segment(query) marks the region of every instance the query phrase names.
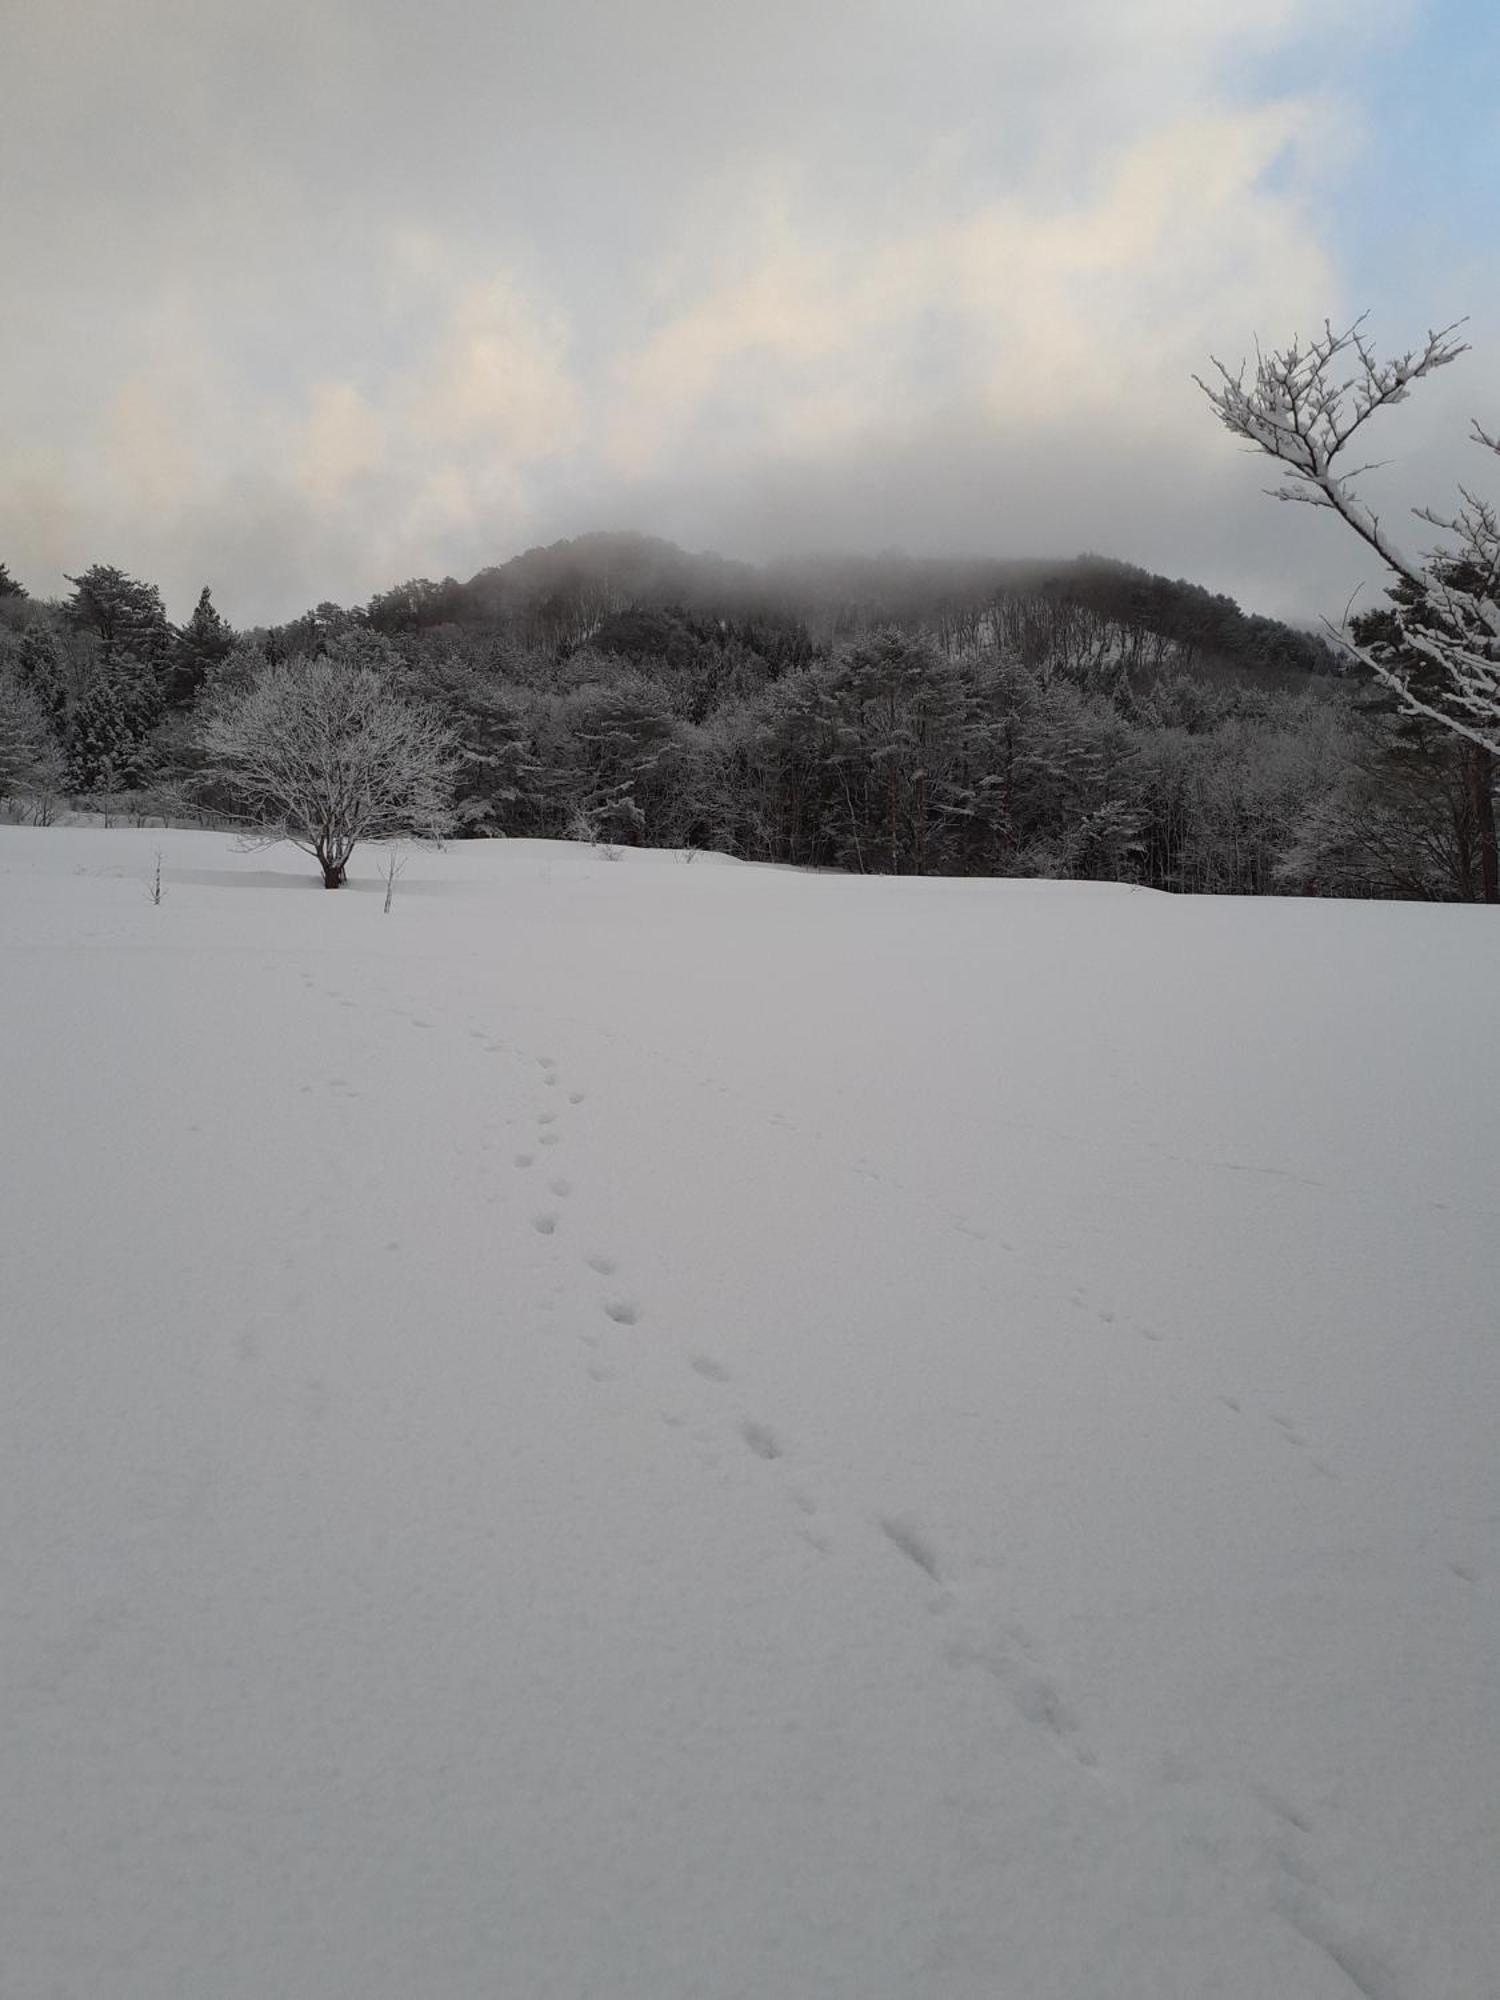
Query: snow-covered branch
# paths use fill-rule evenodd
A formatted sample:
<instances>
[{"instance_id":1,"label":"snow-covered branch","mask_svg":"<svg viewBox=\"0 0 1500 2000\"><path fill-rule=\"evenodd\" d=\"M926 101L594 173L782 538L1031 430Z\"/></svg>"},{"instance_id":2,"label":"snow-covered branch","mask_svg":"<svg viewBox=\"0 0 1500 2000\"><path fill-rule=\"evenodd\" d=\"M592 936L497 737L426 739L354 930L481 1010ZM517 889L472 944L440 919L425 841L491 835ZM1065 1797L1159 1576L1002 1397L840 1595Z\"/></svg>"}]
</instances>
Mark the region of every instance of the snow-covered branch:
<instances>
[{"instance_id":1,"label":"snow-covered branch","mask_svg":"<svg viewBox=\"0 0 1500 2000\"><path fill-rule=\"evenodd\" d=\"M1378 358L1360 321L1338 333L1326 321L1322 336L1267 353L1258 350L1253 377L1215 360L1216 382L1196 378L1224 427L1287 470L1290 482L1273 490L1274 497L1329 509L1366 543L1399 580L1392 594L1394 637L1359 646L1347 640L1350 652L1398 694L1407 712L1432 720L1487 750L1500 754L1500 519L1494 504L1460 488L1461 508L1451 516L1418 507L1413 515L1450 538L1451 545L1414 556L1399 544L1358 492L1358 481L1374 463L1345 464L1348 448L1375 416L1407 398L1410 388L1467 351L1456 324L1428 333L1424 344L1388 361ZM1474 422L1472 439L1489 452L1500 452L1500 439Z\"/></svg>"}]
</instances>

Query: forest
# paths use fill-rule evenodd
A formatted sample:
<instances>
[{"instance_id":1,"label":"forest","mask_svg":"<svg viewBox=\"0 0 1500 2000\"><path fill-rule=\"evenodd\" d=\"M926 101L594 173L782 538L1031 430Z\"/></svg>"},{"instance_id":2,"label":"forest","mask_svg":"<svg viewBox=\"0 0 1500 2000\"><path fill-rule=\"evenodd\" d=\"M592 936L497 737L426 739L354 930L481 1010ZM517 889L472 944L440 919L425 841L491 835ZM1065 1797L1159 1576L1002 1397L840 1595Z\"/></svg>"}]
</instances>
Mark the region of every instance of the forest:
<instances>
[{"instance_id":1,"label":"forest","mask_svg":"<svg viewBox=\"0 0 1500 2000\"><path fill-rule=\"evenodd\" d=\"M79 813L147 823L244 825L245 816L202 721L213 702L276 666L326 658L365 670L440 725L451 750L451 828L456 836L572 838L869 873L1087 878L1186 892L1497 901L1493 757L1399 704L1319 637L1243 611L1228 598L1095 555L1047 564L866 557L749 566L633 534L595 534L537 549L462 581L410 580L353 608L325 602L283 626L232 631L204 589L189 620L174 627L155 586L102 563L78 572L65 599L41 600L0 564L0 814L42 825Z\"/></svg>"}]
</instances>

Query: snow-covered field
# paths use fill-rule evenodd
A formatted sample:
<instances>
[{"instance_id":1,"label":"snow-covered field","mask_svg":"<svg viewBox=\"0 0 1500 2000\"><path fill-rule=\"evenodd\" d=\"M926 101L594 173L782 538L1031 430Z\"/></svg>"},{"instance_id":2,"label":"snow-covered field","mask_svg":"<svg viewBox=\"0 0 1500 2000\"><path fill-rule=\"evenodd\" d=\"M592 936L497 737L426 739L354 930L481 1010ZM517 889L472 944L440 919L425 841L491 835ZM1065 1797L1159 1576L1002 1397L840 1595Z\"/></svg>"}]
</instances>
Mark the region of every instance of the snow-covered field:
<instances>
[{"instance_id":1,"label":"snow-covered field","mask_svg":"<svg viewBox=\"0 0 1500 2000\"><path fill-rule=\"evenodd\" d=\"M3 1112L0 1990L8 2000L1012 2000L1477 2000L1500 1991L1500 924L1484 909L1176 900L1100 886L847 879L522 842L414 855L385 915L371 850L335 896L291 850L243 854L217 835L0 829L0 1108Z\"/></svg>"}]
</instances>

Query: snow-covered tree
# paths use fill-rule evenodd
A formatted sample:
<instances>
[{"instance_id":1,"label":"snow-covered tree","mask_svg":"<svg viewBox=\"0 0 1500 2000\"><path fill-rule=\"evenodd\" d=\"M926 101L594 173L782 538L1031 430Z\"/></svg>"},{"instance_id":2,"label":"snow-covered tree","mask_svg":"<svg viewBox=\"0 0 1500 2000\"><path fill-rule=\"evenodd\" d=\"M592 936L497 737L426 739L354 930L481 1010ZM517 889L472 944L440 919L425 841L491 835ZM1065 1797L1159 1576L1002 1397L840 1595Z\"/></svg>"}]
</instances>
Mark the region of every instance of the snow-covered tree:
<instances>
[{"instance_id":1,"label":"snow-covered tree","mask_svg":"<svg viewBox=\"0 0 1500 2000\"><path fill-rule=\"evenodd\" d=\"M206 683L229 655L235 643L235 635L212 603L209 587L204 585L190 620L177 635L166 677L165 696L170 706L189 706L195 701Z\"/></svg>"},{"instance_id":2,"label":"snow-covered tree","mask_svg":"<svg viewBox=\"0 0 1500 2000\"><path fill-rule=\"evenodd\" d=\"M97 635L106 662L127 655L159 676L165 674L174 636L164 610L158 587L133 578L113 566L95 564L78 576L68 578L75 590L67 608L73 626Z\"/></svg>"},{"instance_id":3,"label":"snow-covered tree","mask_svg":"<svg viewBox=\"0 0 1500 2000\"><path fill-rule=\"evenodd\" d=\"M63 778L62 762L43 705L17 675L0 667L0 802L56 792Z\"/></svg>"},{"instance_id":4,"label":"snow-covered tree","mask_svg":"<svg viewBox=\"0 0 1500 2000\"><path fill-rule=\"evenodd\" d=\"M1290 483L1274 490L1275 497L1331 510L1376 554L1397 579L1390 640L1363 645L1350 640L1350 651L1398 695L1405 710L1439 724L1491 754L1500 754L1500 513L1494 504L1463 488L1458 509L1447 515L1419 507L1415 516L1449 538L1442 547L1426 555L1409 554L1359 494L1358 480L1372 465L1347 463L1363 446L1366 426L1382 411L1406 399L1411 385L1456 360L1467 349L1454 326L1429 333L1423 346L1384 362L1375 354L1360 322L1337 334L1328 324L1320 338L1258 355L1253 379L1214 360L1218 380L1199 383L1226 428L1285 467ZM1500 454L1500 439L1474 423L1472 437L1485 451Z\"/></svg>"},{"instance_id":5,"label":"snow-covered tree","mask_svg":"<svg viewBox=\"0 0 1500 2000\"><path fill-rule=\"evenodd\" d=\"M437 836L449 828L453 770L451 741L439 716L393 691L375 669L344 659L337 641L326 656L268 663L247 688L225 688L210 697L201 724L201 745L247 821L315 856L328 889L342 886L350 857L359 841L404 835Z\"/></svg>"}]
</instances>

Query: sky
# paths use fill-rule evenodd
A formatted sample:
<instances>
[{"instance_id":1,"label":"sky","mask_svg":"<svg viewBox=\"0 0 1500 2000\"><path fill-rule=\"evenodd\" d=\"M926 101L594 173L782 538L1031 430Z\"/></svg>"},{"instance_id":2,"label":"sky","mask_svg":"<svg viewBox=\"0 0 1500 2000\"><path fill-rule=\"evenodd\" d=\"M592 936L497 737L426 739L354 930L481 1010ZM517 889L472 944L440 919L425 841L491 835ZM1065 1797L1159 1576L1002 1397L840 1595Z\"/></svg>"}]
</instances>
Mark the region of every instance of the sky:
<instances>
[{"instance_id":1,"label":"sky","mask_svg":"<svg viewBox=\"0 0 1500 2000\"><path fill-rule=\"evenodd\" d=\"M533 545L599 528L632 528L750 560L815 549L1020 556L1104 552L1229 591L1251 608L1314 619L1379 581L1334 522L1264 498L1269 475L1215 425L1192 373L1366 310L1378 344L1400 350L1463 315L1473 351L1388 418L1371 497L1392 516L1488 476L1466 429L1500 421L1500 289L1492 259L1500 186L1500 23L1486 0L820 0L431 0L422 8L381 0L50 0L9 23L0 93L0 559L39 596L64 593L66 573L106 561L158 582L179 618L204 584L238 625L289 617L323 598L352 604L411 576L467 575Z\"/></svg>"}]
</instances>

